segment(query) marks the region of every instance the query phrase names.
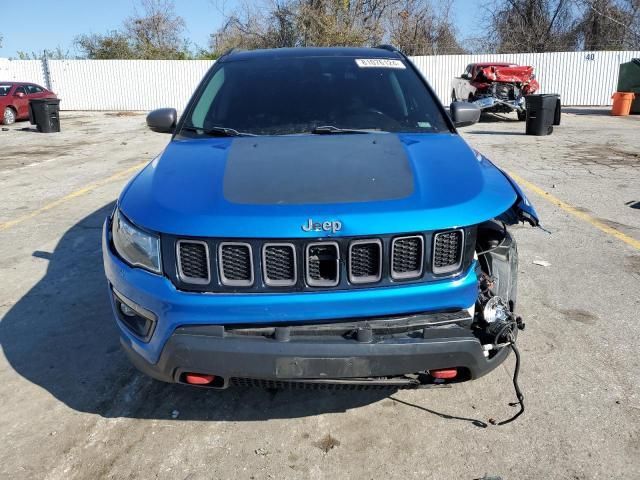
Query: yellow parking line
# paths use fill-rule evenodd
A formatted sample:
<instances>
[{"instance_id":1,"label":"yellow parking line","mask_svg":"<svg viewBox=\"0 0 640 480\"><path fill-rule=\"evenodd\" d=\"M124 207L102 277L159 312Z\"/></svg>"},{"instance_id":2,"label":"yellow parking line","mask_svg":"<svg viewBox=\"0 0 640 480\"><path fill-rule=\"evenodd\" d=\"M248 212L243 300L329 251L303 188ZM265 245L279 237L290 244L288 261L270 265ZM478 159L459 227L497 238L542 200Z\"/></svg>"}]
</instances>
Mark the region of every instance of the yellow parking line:
<instances>
[{"instance_id":1,"label":"yellow parking line","mask_svg":"<svg viewBox=\"0 0 640 480\"><path fill-rule=\"evenodd\" d=\"M595 218L581 210L559 199L545 190L513 173L507 172L512 178L522 186L532 191L568 213L590 224L605 233L639 250L640 250L640 241L631 237Z\"/></svg>"},{"instance_id":2,"label":"yellow parking line","mask_svg":"<svg viewBox=\"0 0 640 480\"><path fill-rule=\"evenodd\" d=\"M86 194L100 187L123 178L145 166L149 162L142 162L117 173L107 178L90 184L65 196L58 199L24 215L0 224L0 231L8 229L27 220L31 219L60 205L68 201Z\"/></svg>"}]
</instances>

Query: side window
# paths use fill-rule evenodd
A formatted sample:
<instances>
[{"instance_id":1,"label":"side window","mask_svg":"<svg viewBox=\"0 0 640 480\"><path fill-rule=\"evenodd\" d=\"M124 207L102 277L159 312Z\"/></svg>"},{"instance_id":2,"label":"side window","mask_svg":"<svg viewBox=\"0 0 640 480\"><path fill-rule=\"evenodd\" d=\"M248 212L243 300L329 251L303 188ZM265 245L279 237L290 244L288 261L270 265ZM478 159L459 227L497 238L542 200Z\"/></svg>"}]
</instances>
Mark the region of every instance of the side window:
<instances>
[{"instance_id":1,"label":"side window","mask_svg":"<svg viewBox=\"0 0 640 480\"><path fill-rule=\"evenodd\" d=\"M29 94L35 94L40 93L44 90L43 89L35 85L26 85L26 88Z\"/></svg>"},{"instance_id":2,"label":"side window","mask_svg":"<svg viewBox=\"0 0 640 480\"><path fill-rule=\"evenodd\" d=\"M20 93L27 94L27 92L24 86L20 86L16 88L15 93L15 94Z\"/></svg>"},{"instance_id":3,"label":"side window","mask_svg":"<svg viewBox=\"0 0 640 480\"><path fill-rule=\"evenodd\" d=\"M216 72L203 92L193 111L191 118L192 125L197 128L204 128L205 119L211 107L212 109L214 100L224 83L225 79L225 68L223 67Z\"/></svg>"},{"instance_id":4,"label":"side window","mask_svg":"<svg viewBox=\"0 0 640 480\"><path fill-rule=\"evenodd\" d=\"M473 64L469 64L466 68L464 72L464 76L471 78L472 74L473 66Z\"/></svg>"}]
</instances>

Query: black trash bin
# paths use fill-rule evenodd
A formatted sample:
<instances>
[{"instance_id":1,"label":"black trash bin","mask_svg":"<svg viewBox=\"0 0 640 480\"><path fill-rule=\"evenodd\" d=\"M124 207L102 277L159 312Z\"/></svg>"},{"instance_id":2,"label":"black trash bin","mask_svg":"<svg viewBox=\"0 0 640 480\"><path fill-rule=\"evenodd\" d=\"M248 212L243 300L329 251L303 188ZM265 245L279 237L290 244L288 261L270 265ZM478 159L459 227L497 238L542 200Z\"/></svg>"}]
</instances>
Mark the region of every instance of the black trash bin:
<instances>
[{"instance_id":1,"label":"black trash bin","mask_svg":"<svg viewBox=\"0 0 640 480\"><path fill-rule=\"evenodd\" d=\"M537 94L535 95L529 95L525 97L526 107L526 134L540 136L552 134L556 115L556 110L559 99L558 95L548 94Z\"/></svg>"},{"instance_id":2,"label":"black trash bin","mask_svg":"<svg viewBox=\"0 0 640 480\"><path fill-rule=\"evenodd\" d=\"M60 100L55 98L45 98L41 99L34 99L30 101L29 108L30 109L29 116L31 123L37 126L38 131L45 133L60 132L59 106Z\"/></svg>"},{"instance_id":3,"label":"black trash bin","mask_svg":"<svg viewBox=\"0 0 640 480\"><path fill-rule=\"evenodd\" d=\"M553 97L555 100L555 105L553 121L553 125L556 126L560 125L561 121L561 104L560 95L556 93L551 93L553 94L542 94L542 96L549 97Z\"/></svg>"}]
</instances>

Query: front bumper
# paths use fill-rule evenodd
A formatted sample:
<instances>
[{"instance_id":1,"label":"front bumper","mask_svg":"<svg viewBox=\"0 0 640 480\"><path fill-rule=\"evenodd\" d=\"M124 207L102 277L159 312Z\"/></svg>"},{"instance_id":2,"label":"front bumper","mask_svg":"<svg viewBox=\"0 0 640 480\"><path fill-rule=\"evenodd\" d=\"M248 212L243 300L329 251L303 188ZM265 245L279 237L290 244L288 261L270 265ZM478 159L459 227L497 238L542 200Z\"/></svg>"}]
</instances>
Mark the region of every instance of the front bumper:
<instances>
[{"instance_id":1,"label":"front bumper","mask_svg":"<svg viewBox=\"0 0 640 480\"><path fill-rule=\"evenodd\" d=\"M118 324L123 344L147 363L154 365L158 363L170 340L180 327L204 325L276 325L280 324L329 322L355 318L374 318L418 312L464 310L475 304L478 293L478 285L475 262L459 276L439 281L382 288L313 292L244 294L226 293L200 293L179 291L166 277L153 274L139 268L131 268L116 256L110 248L105 221L105 229L103 233L103 263L110 288L156 316L157 322L150 338L141 339L135 335L118 319Z\"/></svg>"},{"instance_id":2,"label":"front bumper","mask_svg":"<svg viewBox=\"0 0 640 480\"><path fill-rule=\"evenodd\" d=\"M324 327L340 329L341 323L300 327L295 335L296 327L252 329L248 333L217 326L181 327L169 338L157 364L150 364L123 342L125 350L134 365L148 375L165 382L184 382L184 374L190 372L215 376L221 381L215 385L223 389L231 382L249 379L290 382L316 380L361 381L365 383L373 379L390 378L437 369L457 368L461 380L474 379L484 375L500 364L508 354L508 349L504 349L491 358L485 357L482 346L469 328L452 324L422 328L410 328L401 333L378 334L373 326L374 335L358 335L358 325L366 328L389 319L356 322L344 328L356 332L353 336L340 335Z\"/></svg>"}]
</instances>

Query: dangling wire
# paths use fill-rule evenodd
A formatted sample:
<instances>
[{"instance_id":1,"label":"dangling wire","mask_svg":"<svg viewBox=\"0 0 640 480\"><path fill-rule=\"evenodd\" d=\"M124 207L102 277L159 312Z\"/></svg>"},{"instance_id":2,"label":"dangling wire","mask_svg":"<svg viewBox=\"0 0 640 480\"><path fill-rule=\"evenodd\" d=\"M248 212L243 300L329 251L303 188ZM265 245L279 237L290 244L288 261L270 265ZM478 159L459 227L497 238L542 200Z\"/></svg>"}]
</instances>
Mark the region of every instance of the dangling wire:
<instances>
[{"instance_id":1,"label":"dangling wire","mask_svg":"<svg viewBox=\"0 0 640 480\"><path fill-rule=\"evenodd\" d=\"M525 409L524 400L524 396L520 389L518 382L518 378L520 369L520 354L514 339L513 333L512 331L509 335L510 346L515 354L516 360L514 372L513 377L513 384L518 402L513 402L508 405L513 406L520 405L520 409L515 415L508 419L504 421L498 423L497 425L504 425L512 422L524 413Z\"/></svg>"}]
</instances>

